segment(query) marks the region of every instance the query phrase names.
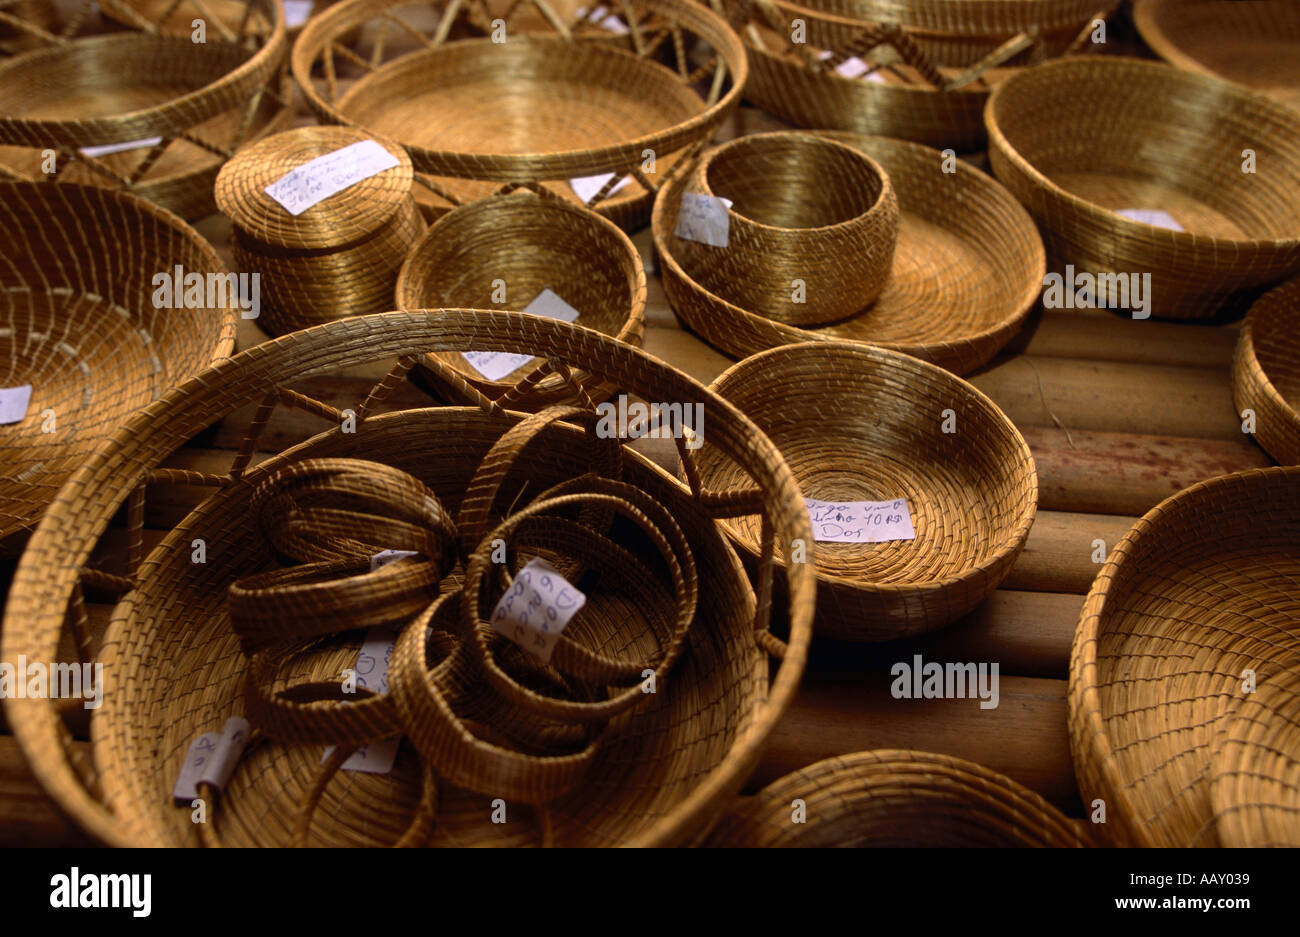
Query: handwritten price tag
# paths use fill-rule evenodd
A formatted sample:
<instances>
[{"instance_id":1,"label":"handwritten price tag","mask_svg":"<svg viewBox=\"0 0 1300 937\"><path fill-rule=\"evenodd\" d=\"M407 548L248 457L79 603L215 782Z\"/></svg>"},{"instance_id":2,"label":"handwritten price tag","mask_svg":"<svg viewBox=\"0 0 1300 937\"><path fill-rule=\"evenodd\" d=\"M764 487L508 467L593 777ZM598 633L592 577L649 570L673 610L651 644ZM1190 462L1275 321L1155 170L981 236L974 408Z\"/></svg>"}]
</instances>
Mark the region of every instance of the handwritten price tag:
<instances>
[{"instance_id":1,"label":"handwritten price tag","mask_svg":"<svg viewBox=\"0 0 1300 937\"><path fill-rule=\"evenodd\" d=\"M487 380L500 380L533 360L534 356L500 352L473 352L462 352L466 360ZM547 287L521 311L525 313L572 322L578 318L580 312Z\"/></svg>"},{"instance_id":2,"label":"handwritten price tag","mask_svg":"<svg viewBox=\"0 0 1300 937\"><path fill-rule=\"evenodd\" d=\"M368 629L355 665L356 684L381 695L389 692L388 673L397 633L390 628L382 626ZM375 740L357 749L342 763L341 770L381 774L387 774L392 770L400 743L400 738ZM388 558L387 563L407 555L417 555L408 551L396 551L388 550L371 557L372 569L376 568L376 559L387 554L399 554ZM322 757L322 763L334 752L334 746L326 747Z\"/></svg>"},{"instance_id":3,"label":"handwritten price tag","mask_svg":"<svg viewBox=\"0 0 1300 937\"><path fill-rule=\"evenodd\" d=\"M296 28L305 24L313 12L314 0L282 0L286 28Z\"/></svg>"},{"instance_id":4,"label":"handwritten price tag","mask_svg":"<svg viewBox=\"0 0 1300 937\"><path fill-rule=\"evenodd\" d=\"M213 732L203 733L190 746L173 790L173 798L178 802L187 806L198 797L198 785L207 784L219 790L223 790L231 777L248 741L250 733L250 724L241 717L230 717L220 733Z\"/></svg>"},{"instance_id":5,"label":"handwritten price tag","mask_svg":"<svg viewBox=\"0 0 1300 937\"><path fill-rule=\"evenodd\" d=\"M687 192L682 195L681 205L674 234L680 238L723 248L729 245L729 210L733 204L731 200L699 193Z\"/></svg>"},{"instance_id":6,"label":"handwritten price tag","mask_svg":"<svg viewBox=\"0 0 1300 937\"><path fill-rule=\"evenodd\" d=\"M374 140L364 140L314 159L298 167L267 187L265 191L292 215L297 216L318 203L362 180L399 165L399 160Z\"/></svg>"},{"instance_id":7,"label":"handwritten price tag","mask_svg":"<svg viewBox=\"0 0 1300 937\"><path fill-rule=\"evenodd\" d=\"M519 573L497 604L490 621L492 628L545 662L549 662L555 644L572 617L585 605L586 596L568 582L547 561L537 558L530 561Z\"/></svg>"},{"instance_id":8,"label":"handwritten price tag","mask_svg":"<svg viewBox=\"0 0 1300 937\"><path fill-rule=\"evenodd\" d=\"M418 556L419 554L415 551L401 550L394 550L388 549L379 552L370 557L369 566L369 571L373 571L388 565L401 559Z\"/></svg>"},{"instance_id":9,"label":"handwritten price tag","mask_svg":"<svg viewBox=\"0 0 1300 937\"><path fill-rule=\"evenodd\" d=\"M805 498L814 532L814 539L819 542L856 543L877 543L891 541L912 540L916 537L907 502L904 498L885 502L828 502Z\"/></svg>"},{"instance_id":10,"label":"handwritten price tag","mask_svg":"<svg viewBox=\"0 0 1300 937\"><path fill-rule=\"evenodd\" d=\"M32 385L28 384L9 388L0 389L0 426L20 422L25 418L32 392Z\"/></svg>"}]
</instances>

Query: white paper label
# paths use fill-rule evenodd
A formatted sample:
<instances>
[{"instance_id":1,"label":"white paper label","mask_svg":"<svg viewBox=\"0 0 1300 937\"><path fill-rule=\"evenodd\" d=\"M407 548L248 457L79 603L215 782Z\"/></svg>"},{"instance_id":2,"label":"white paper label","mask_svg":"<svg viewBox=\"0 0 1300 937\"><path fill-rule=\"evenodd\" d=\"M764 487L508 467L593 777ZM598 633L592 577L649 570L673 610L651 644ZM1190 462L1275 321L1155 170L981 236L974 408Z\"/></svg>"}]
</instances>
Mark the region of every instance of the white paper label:
<instances>
[{"instance_id":1,"label":"white paper label","mask_svg":"<svg viewBox=\"0 0 1300 937\"><path fill-rule=\"evenodd\" d=\"M806 498L805 502L812 522L815 540L821 542L856 543L875 543L891 541L912 540L915 536L907 501L903 499L881 502L829 502Z\"/></svg>"},{"instance_id":2,"label":"white paper label","mask_svg":"<svg viewBox=\"0 0 1300 937\"><path fill-rule=\"evenodd\" d=\"M312 13L314 6L314 0L282 0L286 28L296 28L305 24Z\"/></svg>"},{"instance_id":3,"label":"white paper label","mask_svg":"<svg viewBox=\"0 0 1300 937\"><path fill-rule=\"evenodd\" d=\"M389 693L388 671L397 634L389 627L376 627L368 630L357 658L355 669L357 686L382 695ZM341 770L381 774L387 774L392 770L400 743L400 738L374 740L356 749L342 764ZM375 557L387 554L417 555L408 551L384 551ZM336 748L330 745L323 753L322 762L329 758ZM389 562L402 557L392 557ZM372 569L376 568L372 557Z\"/></svg>"},{"instance_id":4,"label":"white paper label","mask_svg":"<svg viewBox=\"0 0 1300 937\"><path fill-rule=\"evenodd\" d=\"M849 57L834 68L835 72L843 77L851 79L861 77L872 69L872 65L857 57ZM871 82L884 83L885 79L878 70L867 74L865 80ZM818 57L824 61L831 58L833 54L830 50L823 50Z\"/></svg>"},{"instance_id":5,"label":"white paper label","mask_svg":"<svg viewBox=\"0 0 1300 937\"><path fill-rule=\"evenodd\" d=\"M580 7L577 11L578 17L616 34L621 35L629 33L629 28L622 18L612 13L603 5L598 5L590 17L588 17L588 7Z\"/></svg>"},{"instance_id":6,"label":"white paper label","mask_svg":"<svg viewBox=\"0 0 1300 937\"><path fill-rule=\"evenodd\" d=\"M211 732L202 734L191 744L173 790L173 799L187 806L199 797L198 788L201 783L223 791L237 765L250 736L250 723L241 717L230 717L220 733Z\"/></svg>"},{"instance_id":7,"label":"white paper label","mask_svg":"<svg viewBox=\"0 0 1300 937\"><path fill-rule=\"evenodd\" d=\"M32 392L32 385L23 385L15 387L0 389L0 426L20 422L25 418Z\"/></svg>"},{"instance_id":8,"label":"white paper label","mask_svg":"<svg viewBox=\"0 0 1300 937\"><path fill-rule=\"evenodd\" d=\"M155 146L162 142L163 137L154 137L133 141L95 146L83 147L78 150L82 155L91 158L96 158L116 153L139 149L147 149Z\"/></svg>"},{"instance_id":9,"label":"white paper label","mask_svg":"<svg viewBox=\"0 0 1300 937\"><path fill-rule=\"evenodd\" d=\"M1175 231L1184 231L1185 229L1173 216L1163 210L1155 209L1123 209L1116 212L1122 216L1138 222Z\"/></svg>"},{"instance_id":10,"label":"white paper label","mask_svg":"<svg viewBox=\"0 0 1300 937\"><path fill-rule=\"evenodd\" d=\"M390 550L381 551L370 557L369 571L373 572L378 569L388 565L401 559L418 556L418 552L405 550Z\"/></svg>"},{"instance_id":11,"label":"white paper label","mask_svg":"<svg viewBox=\"0 0 1300 937\"><path fill-rule=\"evenodd\" d=\"M677 237L717 247L726 248L729 242L729 210L733 204L731 200L693 192L683 193L675 233Z\"/></svg>"},{"instance_id":12,"label":"white paper label","mask_svg":"<svg viewBox=\"0 0 1300 937\"><path fill-rule=\"evenodd\" d=\"M512 353L471 351L462 353L466 360L486 379L496 381L502 379L524 365L533 360L533 356ZM574 323L580 312L547 287L521 311L527 313Z\"/></svg>"},{"instance_id":13,"label":"white paper label","mask_svg":"<svg viewBox=\"0 0 1300 937\"><path fill-rule=\"evenodd\" d=\"M569 180L570 185L573 190L584 203L589 202L604 187L607 182L615 177L616 173L607 173L600 175L576 178ZM632 181L630 176L626 176L617 183L611 189L608 197L620 191Z\"/></svg>"},{"instance_id":14,"label":"white paper label","mask_svg":"<svg viewBox=\"0 0 1300 937\"><path fill-rule=\"evenodd\" d=\"M520 571L505 594L498 602L491 619L491 628L548 663L555 644L572 617L585 605L586 596L566 580L545 560L534 558Z\"/></svg>"},{"instance_id":15,"label":"white paper label","mask_svg":"<svg viewBox=\"0 0 1300 937\"><path fill-rule=\"evenodd\" d=\"M265 191L292 215L297 216L320 202L362 180L399 165L399 160L374 140L364 140L312 160L294 169L266 188Z\"/></svg>"}]
</instances>

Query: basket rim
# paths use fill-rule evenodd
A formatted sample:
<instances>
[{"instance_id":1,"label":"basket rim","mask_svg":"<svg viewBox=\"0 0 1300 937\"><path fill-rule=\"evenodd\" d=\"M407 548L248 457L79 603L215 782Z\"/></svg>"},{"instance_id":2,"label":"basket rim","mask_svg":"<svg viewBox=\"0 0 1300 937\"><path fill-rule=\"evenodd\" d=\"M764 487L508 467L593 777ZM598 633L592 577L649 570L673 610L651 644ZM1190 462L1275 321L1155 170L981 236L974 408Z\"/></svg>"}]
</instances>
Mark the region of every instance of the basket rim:
<instances>
[{"instance_id":1,"label":"basket rim","mask_svg":"<svg viewBox=\"0 0 1300 937\"><path fill-rule=\"evenodd\" d=\"M1018 72L993 88L985 105L984 118L990 151L995 150L1032 186L1044 192L1054 202L1064 204L1069 212L1092 224L1134 237L1157 238L1187 251L1205 252L1230 252L1244 247L1280 251L1300 248L1300 233L1290 238L1231 238L1162 228L1128 218L1073 193L1059 185L1028 161L1004 134L996 113L1003 95L1022 81L1053 81L1053 71L1084 69L1110 70L1117 73L1128 69L1204 91L1212 91L1220 99L1236 96L1237 103L1244 101L1264 108L1290 121L1290 110L1262 94L1220 79L1179 69L1169 64L1127 56L1109 55L1067 57L1046 62ZM1222 111L1231 108L1232 100L1220 100L1217 105ZM1068 84L1068 75L1060 75L1054 80L1063 85Z\"/></svg>"},{"instance_id":2,"label":"basket rim","mask_svg":"<svg viewBox=\"0 0 1300 937\"><path fill-rule=\"evenodd\" d=\"M1199 59L1183 50L1175 37L1164 29L1162 15L1176 6L1168 0L1134 0L1132 11L1134 25L1143 41L1164 61L1180 69L1247 87L1212 69ZM1208 3L1203 0L1181 0L1181 5L1196 5L1207 9L1224 7L1220 2ZM1285 7L1275 3L1272 9L1300 13L1300 9L1290 6ZM1300 24L1300 15L1296 20Z\"/></svg>"},{"instance_id":3,"label":"basket rim","mask_svg":"<svg viewBox=\"0 0 1300 937\"><path fill-rule=\"evenodd\" d=\"M1036 27L1043 30L1064 29L1086 21L1095 14L1105 15L1117 8L1119 0L842 0L841 6L857 8L852 16L845 12L835 13L839 18L854 22L895 23L909 30L963 38L980 38L1004 33L1012 34ZM956 27L958 19L963 19L971 31L965 32ZM785 0L773 0L780 6L801 5ZM812 12L825 12L812 7L803 7ZM999 21L995 29L991 21Z\"/></svg>"},{"instance_id":4,"label":"basket rim","mask_svg":"<svg viewBox=\"0 0 1300 937\"><path fill-rule=\"evenodd\" d=\"M1243 323L1234 356L1232 375L1234 403L1239 410L1246 405L1259 410L1257 395L1261 395L1276 415L1282 417L1296 434L1300 436L1300 413L1275 385L1269 372L1259 359L1254 342L1254 333L1259 317L1255 310L1266 303L1281 302L1291 299L1300 304L1300 279L1292 279L1275 287L1256 300Z\"/></svg>"}]
</instances>

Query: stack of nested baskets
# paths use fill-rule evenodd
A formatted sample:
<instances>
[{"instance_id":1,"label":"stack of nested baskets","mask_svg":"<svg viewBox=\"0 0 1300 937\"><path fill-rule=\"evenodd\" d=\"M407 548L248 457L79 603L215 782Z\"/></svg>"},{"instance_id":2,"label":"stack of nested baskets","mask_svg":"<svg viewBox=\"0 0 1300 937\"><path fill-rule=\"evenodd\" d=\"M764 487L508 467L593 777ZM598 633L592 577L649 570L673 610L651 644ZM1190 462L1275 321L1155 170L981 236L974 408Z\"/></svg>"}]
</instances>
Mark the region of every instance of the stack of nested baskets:
<instances>
[{"instance_id":1,"label":"stack of nested baskets","mask_svg":"<svg viewBox=\"0 0 1300 937\"><path fill-rule=\"evenodd\" d=\"M285 40L280 4L274 0L230 0L243 14L235 30L210 24L212 34L198 43L187 29L183 35L159 29L157 22L137 12L129 20L138 30L83 35L90 19L83 10L69 25L70 38L32 31L19 54L0 58L0 178L79 183L126 191L151 200L189 219L212 212L212 184L224 160L245 142L287 126L292 119L293 95L291 83L281 69ZM155 13L160 17L176 5L163 3ZM109 0L112 10L127 9Z\"/></svg>"},{"instance_id":2,"label":"stack of nested baskets","mask_svg":"<svg viewBox=\"0 0 1300 937\"><path fill-rule=\"evenodd\" d=\"M238 411L251 421L228 475L188 476L213 492L124 577L93 579L125 590L102 644L109 692L92 718L93 768L62 746L58 711L49 699L6 700L6 715L38 779L91 834L115 844L671 844L699 839L738 790L798 684L810 636L814 585L811 567L789 571L788 639L767 630L775 550L764 550L756 591L713 519L741 505L761 513L776 543L810 537L794 479L775 447L735 407L670 367L593 330L529 315L442 309L359 317L282 337L209 370L136 418L86 462L36 536L14 586L3 631L3 652L53 661L65 627L76 628L87 559L128 497L134 526L144 513L144 483L167 474L158 464L197 431ZM590 406L560 407L525 416L478 396L478 406L380 412L419 355L472 349L537 354L569 372L589 372L644 399L700 403L706 420L692 428L746 471L737 490L682 485L625 446ZM395 357L398 364L357 401L355 433L329 429L249 467L277 405L343 420L343 413L291 388L311 377ZM191 823L192 802L173 806L173 787L191 742L241 714L253 724L252 740L220 792L196 785L210 808L206 824ZM390 745L385 767L350 771L355 748L371 760ZM375 641L393 646L385 683L369 665L385 656ZM555 618L525 618L534 608L571 614L566 628Z\"/></svg>"}]
</instances>

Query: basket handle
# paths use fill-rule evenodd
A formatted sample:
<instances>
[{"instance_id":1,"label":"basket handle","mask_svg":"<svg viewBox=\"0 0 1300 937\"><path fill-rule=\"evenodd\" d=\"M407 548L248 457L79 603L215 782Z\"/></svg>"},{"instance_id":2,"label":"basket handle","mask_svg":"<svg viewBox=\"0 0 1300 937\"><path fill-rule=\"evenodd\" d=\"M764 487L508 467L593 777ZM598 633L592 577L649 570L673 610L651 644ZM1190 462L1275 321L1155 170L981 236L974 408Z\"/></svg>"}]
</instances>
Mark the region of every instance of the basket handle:
<instances>
[{"instance_id":1,"label":"basket handle","mask_svg":"<svg viewBox=\"0 0 1300 937\"><path fill-rule=\"evenodd\" d=\"M477 407L494 416L505 416L505 407L488 397L470 383L461 373L434 354L425 354L421 361L422 366L441 382L452 397L456 398L455 402Z\"/></svg>"}]
</instances>

